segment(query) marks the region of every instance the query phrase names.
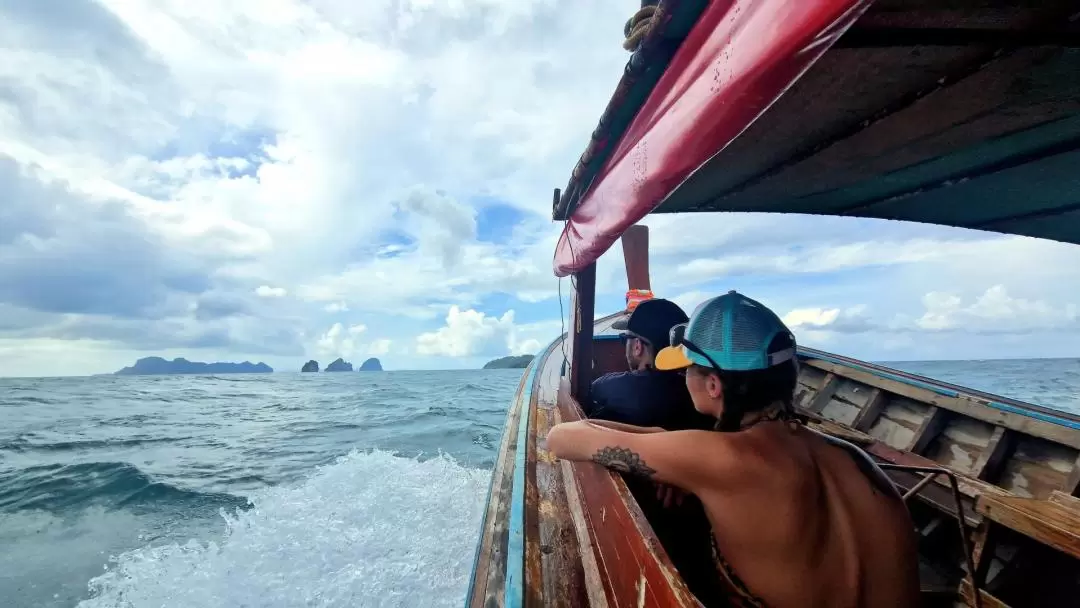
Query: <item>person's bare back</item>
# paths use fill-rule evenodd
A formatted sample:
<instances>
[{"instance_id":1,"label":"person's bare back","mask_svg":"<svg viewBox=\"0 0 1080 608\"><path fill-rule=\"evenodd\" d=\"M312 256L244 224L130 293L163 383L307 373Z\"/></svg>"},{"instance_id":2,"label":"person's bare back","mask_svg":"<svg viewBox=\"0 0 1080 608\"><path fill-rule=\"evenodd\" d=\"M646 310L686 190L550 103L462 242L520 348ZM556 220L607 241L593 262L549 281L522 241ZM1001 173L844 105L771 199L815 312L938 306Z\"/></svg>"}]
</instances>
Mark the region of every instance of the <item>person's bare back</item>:
<instances>
[{"instance_id":1,"label":"person's bare back","mask_svg":"<svg viewBox=\"0 0 1080 608\"><path fill-rule=\"evenodd\" d=\"M556 425L547 435L548 448L560 459L587 460L687 490L699 496L711 521L717 575L735 606L876 608L917 606L920 599L914 526L897 489L865 453L850 444L818 433L794 421L794 392L800 375L794 336L772 311L735 291L700 304L687 326L676 326L669 335L669 345L654 358L660 370L682 370L696 410L717 419L715 430L661 431L657 429L612 429L581 421Z\"/></svg>"},{"instance_id":2,"label":"person's bare back","mask_svg":"<svg viewBox=\"0 0 1080 608\"><path fill-rule=\"evenodd\" d=\"M698 435L703 453L738 454L737 466L714 459L715 470L701 480L723 480L718 486L691 488L702 500L712 522L717 548L734 573L767 607L810 606L918 606L918 580L914 532L905 506L891 488L870 483L851 453L829 443L807 429L780 422L768 422L738 433L713 433Z\"/></svg>"}]
</instances>

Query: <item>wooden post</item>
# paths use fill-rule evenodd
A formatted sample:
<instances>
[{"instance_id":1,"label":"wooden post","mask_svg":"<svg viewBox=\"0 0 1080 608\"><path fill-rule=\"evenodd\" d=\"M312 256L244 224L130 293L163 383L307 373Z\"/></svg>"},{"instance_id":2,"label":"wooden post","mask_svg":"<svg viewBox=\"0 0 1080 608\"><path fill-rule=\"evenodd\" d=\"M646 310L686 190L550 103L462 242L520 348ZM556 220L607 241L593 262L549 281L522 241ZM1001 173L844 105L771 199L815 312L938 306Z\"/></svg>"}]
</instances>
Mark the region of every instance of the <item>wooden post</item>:
<instances>
[{"instance_id":1,"label":"wooden post","mask_svg":"<svg viewBox=\"0 0 1080 608\"><path fill-rule=\"evenodd\" d=\"M571 395L580 403L584 405L588 402L590 385L592 378L594 314L595 310L596 266L594 262L574 275L576 286L572 293L570 339L571 343L570 380Z\"/></svg>"},{"instance_id":2,"label":"wooden post","mask_svg":"<svg viewBox=\"0 0 1080 608\"><path fill-rule=\"evenodd\" d=\"M627 229L621 237L628 289L650 291L651 289L649 267L649 235L647 226L635 225Z\"/></svg>"}]
</instances>

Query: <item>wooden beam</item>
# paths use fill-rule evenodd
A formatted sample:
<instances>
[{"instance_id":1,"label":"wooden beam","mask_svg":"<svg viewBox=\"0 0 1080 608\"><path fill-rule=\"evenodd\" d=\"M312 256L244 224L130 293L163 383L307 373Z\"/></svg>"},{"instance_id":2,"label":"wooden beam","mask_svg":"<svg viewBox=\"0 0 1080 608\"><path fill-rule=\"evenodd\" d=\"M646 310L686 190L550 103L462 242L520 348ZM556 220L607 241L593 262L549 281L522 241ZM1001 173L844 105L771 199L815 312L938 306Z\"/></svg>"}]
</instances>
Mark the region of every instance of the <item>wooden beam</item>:
<instances>
[{"instance_id":1,"label":"wooden beam","mask_svg":"<svg viewBox=\"0 0 1080 608\"><path fill-rule=\"evenodd\" d=\"M1065 507L1080 510L1080 498L1067 494L1058 490L1053 490L1048 499L1050 501Z\"/></svg>"},{"instance_id":2,"label":"wooden beam","mask_svg":"<svg viewBox=\"0 0 1080 608\"><path fill-rule=\"evenodd\" d=\"M945 395L896 380L880 376L871 372L817 359L807 359L804 363L826 372L831 373L908 398L952 411L969 417L1074 448L1080 449L1080 430L1027 416L998 409L964 396L957 397Z\"/></svg>"},{"instance_id":3,"label":"wooden beam","mask_svg":"<svg viewBox=\"0 0 1080 608\"><path fill-rule=\"evenodd\" d=\"M839 387L840 380L836 375L829 373L826 377L821 387L808 405L806 409L815 413L820 413L823 408L829 403Z\"/></svg>"},{"instance_id":4,"label":"wooden beam","mask_svg":"<svg viewBox=\"0 0 1080 608\"><path fill-rule=\"evenodd\" d=\"M938 436L949 420L951 413L947 410L937 407L931 407L930 411L924 419L910 441L907 450L917 454L922 454L932 441Z\"/></svg>"},{"instance_id":5,"label":"wooden beam","mask_svg":"<svg viewBox=\"0 0 1080 608\"><path fill-rule=\"evenodd\" d=\"M852 423L852 427L859 431L866 432L871 428L874 422L878 419L888 403L888 393L878 388L873 388L865 406L860 411Z\"/></svg>"},{"instance_id":6,"label":"wooden beam","mask_svg":"<svg viewBox=\"0 0 1080 608\"><path fill-rule=\"evenodd\" d=\"M987 518L1075 558L1080 560L1080 509L1048 501L1018 497L1000 497L981 495L976 503L976 510Z\"/></svg>"},{"instance_id":7,"label":"wooden beam","mask_svg":"<svg viewBox=\"0 0 1080 608\"><path fill-rule=\"evenodd\" d=\"M995 427L987 446L983 450L972 469L972 475L981 480L993 482L997 480L1005 463L1015 447L1015 433L1002 426Z\"/></svg>"},{"instance_id":8,"label":"wooden beam","mask_svg":"<svg viewBox=\"0 0 1080 608\"><path fill-rule=\"evenodd\" d=\"M570 380L571 394L579 403L588 403L592 374L592 355L594 320L596 265L594 262L575 275L575 287L572 294L571 319L571 349Z\"/></svg>"},{"instance_id":9,"label":"wooden beam","mask_svg":"<svg viewBox=\"0 0 1080 608\"><path fill-rule=\"evenodd\" d=\"M628 290L651 290L649 266L649 238L648 227L643 225L634 225L626 230L621 237L627 281Z\"/></svg>"},{"instance_id":10,"label":"wooden beam","mask_svg":"<svg viewBox=\"0 0 1080 608\"><path fill-rule=\"evenodd\" d=\"M1009 606L997 598L986 591L980 589L981 606L984 608L1009 608ZM966 606L973 607L977 604L974 603L974 595L970 581L964 579L961 584L960 595Z\"/></svg>"}]
</instances>

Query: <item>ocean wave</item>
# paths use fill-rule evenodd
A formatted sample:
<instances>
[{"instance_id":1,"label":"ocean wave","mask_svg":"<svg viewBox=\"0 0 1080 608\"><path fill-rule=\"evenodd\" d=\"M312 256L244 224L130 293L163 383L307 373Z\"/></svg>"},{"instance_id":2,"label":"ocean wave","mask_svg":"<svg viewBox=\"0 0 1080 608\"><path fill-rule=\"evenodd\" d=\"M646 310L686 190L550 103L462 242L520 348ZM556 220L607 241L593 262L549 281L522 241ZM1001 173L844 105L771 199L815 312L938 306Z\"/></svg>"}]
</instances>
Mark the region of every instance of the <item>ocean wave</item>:
<instances>
[{"instance_id":1,"label":"ocean wave","mask_svg":"<svg viewBox=\"0 0 1080 608\"><path fill-rule=\"evenodd\" d=\"M19 453L34 451L49 452L56 452L101 449L120 448L133 448L158 443L166 443L182 441L190 438L165 437L130 439L87 440L35 442L31 433L25 433L8 442L0 443L0 451L6 450Z\"/></svg>"},{"instance_id":2,"label":"ocean wave","mask_svg":"<svg viewBox=\"0 0 1080 608\"><path fill-rule=\"evenodd\" d=\"M248 500L228 494L201 492L181 488L155 480L134 465L120 462L94 462L66 465L45 465L0 472L0 511L39 510L53 512L66 512L91 506L101 506L111 508L135 508L153 503L167 503L170 507L190 509L198 508L245 507Z\"/></svg>"},{"instance_id":3,"label":"ocean wave","mask_svg":"<svg viewBox=\"0 0 1080 608\"><path fill-rule=\"evenodd\" d=\"M355 452L321 468L300 484L265 489L252 495L253 509L231 515L224 513L226 532L218 542L148 546L115 556L107 572L89 581L91 597L78 605L82 608L221 606L459 606L470 576L475 543L490 471L465 468L445 455L423 461L400 457L387 451Z\"/></svg>"}]
</instances>

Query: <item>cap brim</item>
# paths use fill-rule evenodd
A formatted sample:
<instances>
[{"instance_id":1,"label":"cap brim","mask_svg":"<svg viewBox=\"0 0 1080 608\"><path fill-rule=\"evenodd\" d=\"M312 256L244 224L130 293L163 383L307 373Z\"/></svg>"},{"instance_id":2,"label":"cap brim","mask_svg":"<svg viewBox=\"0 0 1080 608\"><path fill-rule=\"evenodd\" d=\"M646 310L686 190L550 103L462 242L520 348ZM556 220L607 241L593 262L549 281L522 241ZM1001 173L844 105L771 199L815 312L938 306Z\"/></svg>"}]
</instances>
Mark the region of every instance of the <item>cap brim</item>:
<instances>
[{"instance_id":1,"label":"cap brim","mask_svg":"<svg viewBox=\"0 0 1080 608\"><path fill-rule=\"evenodd\" d=\"M611 328L618 330L628 330L628 325L629 317L624 317L617 320L612 323Z\"/></svg>"},{"instance_id":2,"label":"cap brim","mask_svg":"<svg viewBox=\"0 0 1080 608\"><path fill-rule=\"evenodd\" d=\"M694 364L687 356L684 347L680 346L674 347L669 346L661 350L657 355L655 359L655 367L659 370L674 370L686 368Z\"/></svg>"}]
</instances>

